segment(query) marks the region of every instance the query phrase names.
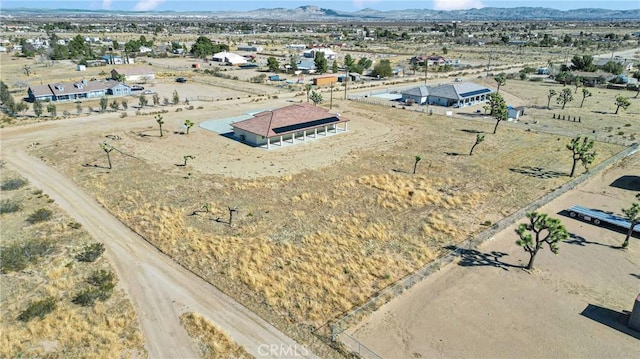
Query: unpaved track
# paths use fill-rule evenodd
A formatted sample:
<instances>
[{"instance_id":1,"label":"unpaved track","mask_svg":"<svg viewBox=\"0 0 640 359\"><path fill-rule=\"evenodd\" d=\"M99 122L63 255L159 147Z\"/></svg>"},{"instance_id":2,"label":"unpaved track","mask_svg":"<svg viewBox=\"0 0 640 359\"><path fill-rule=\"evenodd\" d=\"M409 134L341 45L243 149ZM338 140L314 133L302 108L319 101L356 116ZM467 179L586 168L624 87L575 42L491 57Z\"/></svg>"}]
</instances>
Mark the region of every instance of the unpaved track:
<instances>
[{"instance_id":1,"label":"unpaved track","mask_svg":"<svg viewBox=\"0 0 640 359\"><path fill-rule=\"evenodd\" d=\"M257 357L277 356L316 357L271 325L202 279L177 264L123 224L74 183L39 159L30 156L23 150L33 142L47 142L58 137L80 134L89 127L92 132L97 129L122 128L136 121L122 121L100 118L80 118L4 129L0 132L1 144L1 157L8 165L50 196L63 209L86 229L91 236L105 245L108 258L113 264L120 279L120 284L130 297L138 314L150 358L198 358L196 349L180 323L179 317L182 312L194 311L208 318L246 349L249 353ZM283 350L268 350L275 347Z\"/></svg>"}]
</instances>

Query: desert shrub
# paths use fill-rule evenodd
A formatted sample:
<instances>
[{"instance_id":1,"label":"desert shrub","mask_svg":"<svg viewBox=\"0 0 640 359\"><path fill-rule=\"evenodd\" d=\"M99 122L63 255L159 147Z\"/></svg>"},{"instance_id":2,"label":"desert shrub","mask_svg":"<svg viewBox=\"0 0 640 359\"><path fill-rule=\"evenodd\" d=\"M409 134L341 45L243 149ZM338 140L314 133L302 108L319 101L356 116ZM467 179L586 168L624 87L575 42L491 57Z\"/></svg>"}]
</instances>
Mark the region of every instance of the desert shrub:
<instances>
[{"instance_id":1,"label":"desert shrub","mask_svg":"<svg viewBox=\"0 0 640 359\"><path fill-rule=\"evenodd\" d=\"M72 300L73 303L83 306L92 306L96 300L104 301L110 298L113 292L115 285L115 278L112 272L108 272L104 270L99 270L92 273L86 281L94 287L85 289L78 293Z\"/></svg>"},{"instance_id":2,"label":"desert shrub","mask_svg":"<svg viewBox=\"0 0 640 359\"><path fill-rule=\"evenodd\" d=\"M126 112L122 112L120 116L120 118L124 118L128 116L128 113Z\"/></svg>"},{"instance_id":3,"label":"desert shrub","mask_svg":"<svg viewBox=\"0 0 640 359\"><path fill-rule=\"evenodd\" d=\"M5 190L15 190L20 188L27 184L27 181L23 179L11 179L4 182L0 185L0 189L4 191Z\"/></svg>"},{"instance_id":4,"label":"desert shrub","mask_svg":"<svg viewBox=\"0 0 640 359\"><path fill-rule=\"evenodd\" d=\"M73 221L68 224L72 229L80 229L82 226L82 224L74 221Z\"/></svg>"},{"instance_id":5,"label":"desert shrub","mask_svg":"<svg viewBox=\"0 0 640 359\"><path fill-rule=\"evenodd\" d=\"M27 217L26 221L32 224L33 224L49 220L52 217L53 213L51 210L44 208L40 208Z\"/></svg>"},{"instance_id":6,"label":"desert shrub","mask_svg":"<svg viewBox=\"0 0 640 359\"><path fill-rule=\"evenodd\" d=\"M529 79L529 81L534 82L542 82L543 80L543 78L539 77L533 77Z\"/></svg>"},{"instance_id":7,"label":"desert shrub","mask_svg":"<svg viewBox=\"0 0 640 359\"><path fill-rule=\"evenodd\" d=\"M21 208L20 204L16 202L12 201L8 199L3 199L5 200L0 201L0 214L11 213L18 212Z\"/></svg>"},{"instance_id":8,"label":"desert shrub","mask_svg":"<svg viewBox=\"0 0 640 359\"><path fill-rule=\"evenodd\" d=\"M103 243L92 243L84 248L83 252L79 253L76 257L77 260L83 262L93 262L99 258L105 250Z\"/></svg>"},{"instance_id":9,"label":"desert shrub","mask_svg":"<svg viewBox=\"0 0 640 359\"><path fill-rule=\"evenodd\" d=\"M34 318L38 317L42 319L48 314L55 310L56 306L56 300L52 297L47 297L45 299L33 302L18 316L18 320L25 322L27 322Z\"/></svg>"},{"instance_id":10,"label":"desert shrub","mask_svg":"<svg viewBox=\"0 0 640 359\"><path fill-rule=\"evenodd\" d=\"M35 263L39 258L49 254L53 251L53 247L49 241L35 239L31 239L24 243L17 243L4 247L0 248L0 269L2 273L5 273L24 270L30 263Z\"/></svg>"}]
</instances>

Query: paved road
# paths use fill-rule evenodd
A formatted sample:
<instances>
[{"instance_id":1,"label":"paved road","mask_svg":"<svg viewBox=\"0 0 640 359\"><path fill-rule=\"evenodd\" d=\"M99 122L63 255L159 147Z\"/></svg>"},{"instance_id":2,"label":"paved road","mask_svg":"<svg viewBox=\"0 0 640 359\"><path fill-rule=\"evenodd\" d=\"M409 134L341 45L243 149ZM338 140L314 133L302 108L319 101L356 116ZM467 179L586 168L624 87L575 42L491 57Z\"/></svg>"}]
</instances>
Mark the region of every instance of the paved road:
<instances>
[{"instance_id":1,"label":"paved road","mask_svg":"<svg viewBox=\"0 0 640 359\"><path fill-rule=\"evenodd\" d=\"M78 118L37 124L0 130L2 140L1 157L8 165L50 196L63 209L86 229L91 236L105 245L107 255L120 279L120 285L129 295L137 312L150 358L198 358L197 351L179 321L180 313L194 311L208 318L228 334L251 354L257 357L316 357L310 351L301 346L268 323L205 281L177 264L123 224L74 183L39 159L29 156L25 150L31 143L38 142L44 143L63 136L79 135L89 127L92 131L113 129L136 125L137 120L119 121L111 117L105 122L106 114L89 118Z\"/></svg>"}]
</instances>

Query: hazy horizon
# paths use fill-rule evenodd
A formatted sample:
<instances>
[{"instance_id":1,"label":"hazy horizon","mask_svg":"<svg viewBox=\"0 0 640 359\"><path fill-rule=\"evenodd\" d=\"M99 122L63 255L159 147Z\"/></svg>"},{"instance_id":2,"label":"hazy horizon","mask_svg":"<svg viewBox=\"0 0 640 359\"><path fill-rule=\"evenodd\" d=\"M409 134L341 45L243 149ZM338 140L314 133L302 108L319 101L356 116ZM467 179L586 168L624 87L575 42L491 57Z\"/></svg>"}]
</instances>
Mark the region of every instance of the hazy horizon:
<instances>
[{"instance_id":1,"label":"hazy horizon","mask_svg":"<svg viewBox=\"0 0 640 359\"><path fill-rule=\"evenodd\" d=\"M606 2L589 0L583 1L572 0L558 1L541 0L523 1L488 0L415 0L409 3L392 0L329 0L319 1L289 0L267 1L242 0L230 1L208 0L185 1L173 0L72 0L50 1L39 0L26 2L13 0L0 0L0 10L15 8L42 9L116 10L136 11L248 11L263 8L294 8L306 5L312 5L335 10L346 11L355 11L367 8L385 11L392 10L418 9L449 10L466 9L488 7L507 8L520 7L541 7L564 10L587 8L598 8L614 10L632 10L640 8L640 2L636 0L618 0Z\"/></svg>"}]
</instances>

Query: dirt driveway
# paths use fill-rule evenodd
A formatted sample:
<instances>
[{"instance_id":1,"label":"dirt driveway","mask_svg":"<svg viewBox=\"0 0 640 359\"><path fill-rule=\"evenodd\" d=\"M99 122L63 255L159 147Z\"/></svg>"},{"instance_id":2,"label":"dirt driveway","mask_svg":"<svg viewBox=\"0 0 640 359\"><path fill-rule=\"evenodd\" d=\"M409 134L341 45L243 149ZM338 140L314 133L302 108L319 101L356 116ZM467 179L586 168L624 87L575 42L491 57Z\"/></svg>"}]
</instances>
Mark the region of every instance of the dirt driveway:
<instances>
[{"instance_id":1,"label":"dirt driveway","mask_svg":"<svg viewBox=\"0 0 640 359\"><path fill-rule=\"evenodd\" d=\"M501 232L492 240L454 264L437 273L386 305L350 332L364 344L385 358L456 357L585 357L638 357L640 333L628 329L618 321L624 311L631 311L635 298L640 291L640 241L633 237L627 251L616 248L624 241L625 234L566 217L558 213L575 204L620 213L620 209L629 206L639 189L637 184L623 188L611 186L615 180L626 175L640 174L640 154L636 153L621 163L597 175L576 189L561 196L539 210L561 219L573 237L561 245L559 256L553 256L546 247L536 258L535 269L530 273L520 269L528 260L528 255L515 244L514 225Z\"/></svg>"}]
</instances>

